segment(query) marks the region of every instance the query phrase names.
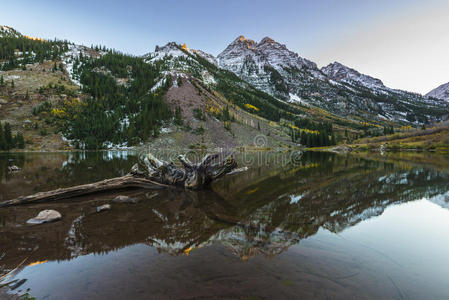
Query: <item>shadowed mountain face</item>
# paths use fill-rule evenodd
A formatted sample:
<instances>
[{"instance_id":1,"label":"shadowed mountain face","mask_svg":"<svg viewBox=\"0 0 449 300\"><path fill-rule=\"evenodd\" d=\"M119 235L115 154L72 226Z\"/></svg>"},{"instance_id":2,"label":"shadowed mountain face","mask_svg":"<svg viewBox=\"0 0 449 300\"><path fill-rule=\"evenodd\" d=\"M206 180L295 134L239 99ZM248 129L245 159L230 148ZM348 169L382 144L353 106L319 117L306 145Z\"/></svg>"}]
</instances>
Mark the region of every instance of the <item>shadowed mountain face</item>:
<instances>
[{"instance_id":1,"label":"shadowed mountain face","mask_svg":"<svg viewBox=\"0 0 449 300\"><path fill-rule=\"evenodd\" d=\"M124 193L140 200L138 204L112 204L112 210L96 214L97 206L111 201L118 194L102 194L73 201L15 207L0 210L0 267L3 274L34 261L68 260L92 253L105 253L135 244L146 244L170 255L188 254L192 249L220 244L242 259L260 255L270 257L276 256L306 238L314 236L321 228L337 233L372 217L381 215L388 206L425 198L434 199L437 204L448 207L449 175L446 171L439 171L415 165L394 163L383 160L371 160L347 156L308 153L299 160L278 164L276 155L258 154L239 157L241 164L245 161L251 166L247 172L231 175L215 184L211 190L198 192L174 190L158 191L133 191ZM63 216L62 221L40 226L25 226L26 220L34 216L41 210L50 208L58 210ZM62 174L69 172L80 177L90 172L88 165L82 158L79 164L63 164L62 171L45 178L50 182ZM132 156L118 156L105 163L125 167ZM24 163L26 176L38 184L40 169L27 169ZM14 182L14 175L2 181L5 188ZM23 158L32 167L33 158ZM58 185L66 185L60 181Z\"/></svg>"}]
</instances>

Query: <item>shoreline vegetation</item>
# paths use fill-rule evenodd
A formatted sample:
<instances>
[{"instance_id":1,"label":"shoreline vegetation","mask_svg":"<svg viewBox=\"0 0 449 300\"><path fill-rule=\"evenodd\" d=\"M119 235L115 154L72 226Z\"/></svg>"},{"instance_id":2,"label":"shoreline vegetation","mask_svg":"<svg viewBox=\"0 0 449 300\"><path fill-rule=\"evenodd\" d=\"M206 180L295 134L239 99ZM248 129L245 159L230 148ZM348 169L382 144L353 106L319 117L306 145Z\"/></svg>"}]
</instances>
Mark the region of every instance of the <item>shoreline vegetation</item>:
<instances>
[{"instance_id":1,"label":"shoreline vegetation","mask_svg":"<svg viewBox=\"0 0 449 300\"><path fill-rule=\"evenodd\" d=\"M319 151L342 152L354 151L359 152L424 152L449 153L449 124L446 122L438 124L433 127L426 129L418 129L382 136L358 139L349 144L340 144L336 146L324 147L306 148L307 151Z\"/></svg>"},{"instance_id":2,"label":"shoreline vegetation","mask_svg":"<svg viewBox=\"0 0 449 300\"><path fill-rule=\"evenodd\" d=\"M282 147L256 147L249 145L236 147L236 150L244 152L247 151L277 151L281 150L288 151L294 151L299 150L317 152L329 152L342 153L355 151L356 152L422 152L449 153L449 124L437 127L433 127L428 129L397 133L391 135L376 137L359 139L349 144L344 143L330 146L318 147L309 147L286 145ZM103 149L95 150L71 149L38 150L20 149L0 150L0 153L54 153L77 152L97 152L120 151L138 151L144 148L143 146L133 146L135 147ZM208 151L204 148L190 148L189 151Z\"/></svg>"}]
</instances>

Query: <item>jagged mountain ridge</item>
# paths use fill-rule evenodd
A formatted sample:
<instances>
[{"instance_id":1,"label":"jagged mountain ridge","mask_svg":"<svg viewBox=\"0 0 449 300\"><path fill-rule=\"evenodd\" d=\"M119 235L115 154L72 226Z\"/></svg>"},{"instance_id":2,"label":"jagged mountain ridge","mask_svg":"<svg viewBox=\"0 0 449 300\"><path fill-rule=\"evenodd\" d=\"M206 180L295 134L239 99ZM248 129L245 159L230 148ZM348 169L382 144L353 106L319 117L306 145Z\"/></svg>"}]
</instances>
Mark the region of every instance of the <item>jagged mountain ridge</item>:
<instances>
[{"instance_id":1,"label":"jagged mountain ridge","mask_svg":"<svg viewBox=\"0 0 449 300\"><path fill-rule=\"evenodd\" d=\"M320 69L312 62L287 49L287 47L269 38L265 38L258 43L240 36L235 40L221 53L217 56L220 67L225 68L256 87L280 99L288 101L317 106L350 119L351 115L368 119L382 119L397 122L412 122L423 123L434 118L439 119L447 114L447 108L443 102L433 99L429 99L417 94L388 88L384 86L381 80L362 74L337 62ZM446 110L444 114L437 114L440 109Z\"/></svg>"},{"instance_id":2,"label":"jagged mountain ridge","mask_svg":"<svg viewBox=\"0 0 449 300\"><path fill-rule=\"evenodd\" d=\"M362 85L368 88L386 89L382 81L376 78L363 74L359 73L359 72L340 63L334 62L325 67L320 70L330 78L336 81L341 81L349 83L357 83Z\"/></svg>"},{"instance_id":3,"label":"jagged mountain ridge","mask_svg":"<svg viewBox=\"0 0 449 300\"><path fill-rule=\"evenodd\" d=\"M289 95L289 84L292 79L286 81L285 78L289 78L292 72L296 70L302 73L310 70L319 76L319 71L316 64L301 57L297 54L288 50L286 46L278 43L268 37L263 38L259 43L239 35L222 53L217 56L219 66L234 73L241 78L249 82L259 89L282 99L288 99ZM306 80L305 75L299 79Z\"/></svg>"},{"instance_id":4,"label":"jagged mountain ridge","mask_svg":"<svg viewBox=\"0 0 449 300\"><path fill-rule=\"evenodd\" d=\"M207 85L214 84L213 75L211 80L209 67L196 60L195 56L204 59L216 68L226 70L234 74L257 89L270 95L276 99L302 106L311 106L320 108L338 116L355 121L393 122L401 124L418 123L426 123L430 121L438 121L446 118L449 112L444 102L437 99L429 99L417 94L393 89L384 86L381 80L362 74L355 70L338 63L334 63L320 70L316 64L287 49L287 47L267 37L257 43L240 35L221 53L216 57L199 50L185 49L173 42L161 47L157 47L155 52L144 55L149 63L165 58L166 70L181 70L188 73L194 71L196 77L207 81ZM194 62L195 68L185 65L187 61Z\"/></svg>"},{"instance_id":5,"label":"jagged mountain ridge","mask_svg":"<svg viewBox=\"0 0 449 300\"><path fill-rule=\"evenodd\" d=\"M448 83L440 85L440 86L431 91L424 96L428 97L431 97L444 100L449 102L449 81Z\"/></svg>"}]
</instances>

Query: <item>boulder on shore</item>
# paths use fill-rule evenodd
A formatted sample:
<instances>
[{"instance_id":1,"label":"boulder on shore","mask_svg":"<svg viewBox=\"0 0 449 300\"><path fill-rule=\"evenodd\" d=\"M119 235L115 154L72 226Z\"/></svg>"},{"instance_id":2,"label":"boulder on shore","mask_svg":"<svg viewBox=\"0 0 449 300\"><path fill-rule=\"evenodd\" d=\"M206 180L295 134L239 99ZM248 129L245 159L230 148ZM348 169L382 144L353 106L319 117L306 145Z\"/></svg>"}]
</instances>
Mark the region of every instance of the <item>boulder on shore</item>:
<instances>
[{"instance_id":1,"label":"boulder on shore","mask_svg":"<svg viewBox=\"0 0 449 300\"><path fill-rule=\"evenodd\" d=\"M47 223L51 222L58 221L62 218L62 216L58 211L52 210L44 210L40 212L39 213L35 218L33 218L28 220L27 223L28 224L40 224Z\"/></svg>"}]
</instances>

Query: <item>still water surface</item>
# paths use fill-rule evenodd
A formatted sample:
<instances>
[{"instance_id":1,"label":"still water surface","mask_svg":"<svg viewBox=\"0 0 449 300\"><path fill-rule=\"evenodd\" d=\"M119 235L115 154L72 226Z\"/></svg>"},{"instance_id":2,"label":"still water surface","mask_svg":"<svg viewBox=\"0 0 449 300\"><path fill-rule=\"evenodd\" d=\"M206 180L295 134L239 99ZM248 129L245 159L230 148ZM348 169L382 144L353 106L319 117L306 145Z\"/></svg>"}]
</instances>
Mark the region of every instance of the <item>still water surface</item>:
<instances>
[{"instance_id":1,"label":"still water surface","mask_svg":"<svg viewBox=\"0 0 449 300\"><path fill-rule=\"evenodd\" d=\"M67 201L0 209L0 299L15 299L13 295L25 295L39 299L193 299L209 298L230 299L449 299L449 158L425 154L412 157L360 157L352 155L308 153L289 162L287 154L238 154L239 165L249 165L248 171L228 176L213 184L212 189L200 192L171 190L148 191L140 190L95 195ZM91 182L125 174L137 159L133 152L91 152L87 153L0 154L0 200L66 186ZM44 209L56 209L62 213L64 219L55 223L28 227L24 222ZM130 195L141 200L138 204L113 204L110 211L95 213L96 206L110 202L118 194ZM7 173L7 165L15 164L23 169L19 173Z\"/></svg>"}]
</instances>

